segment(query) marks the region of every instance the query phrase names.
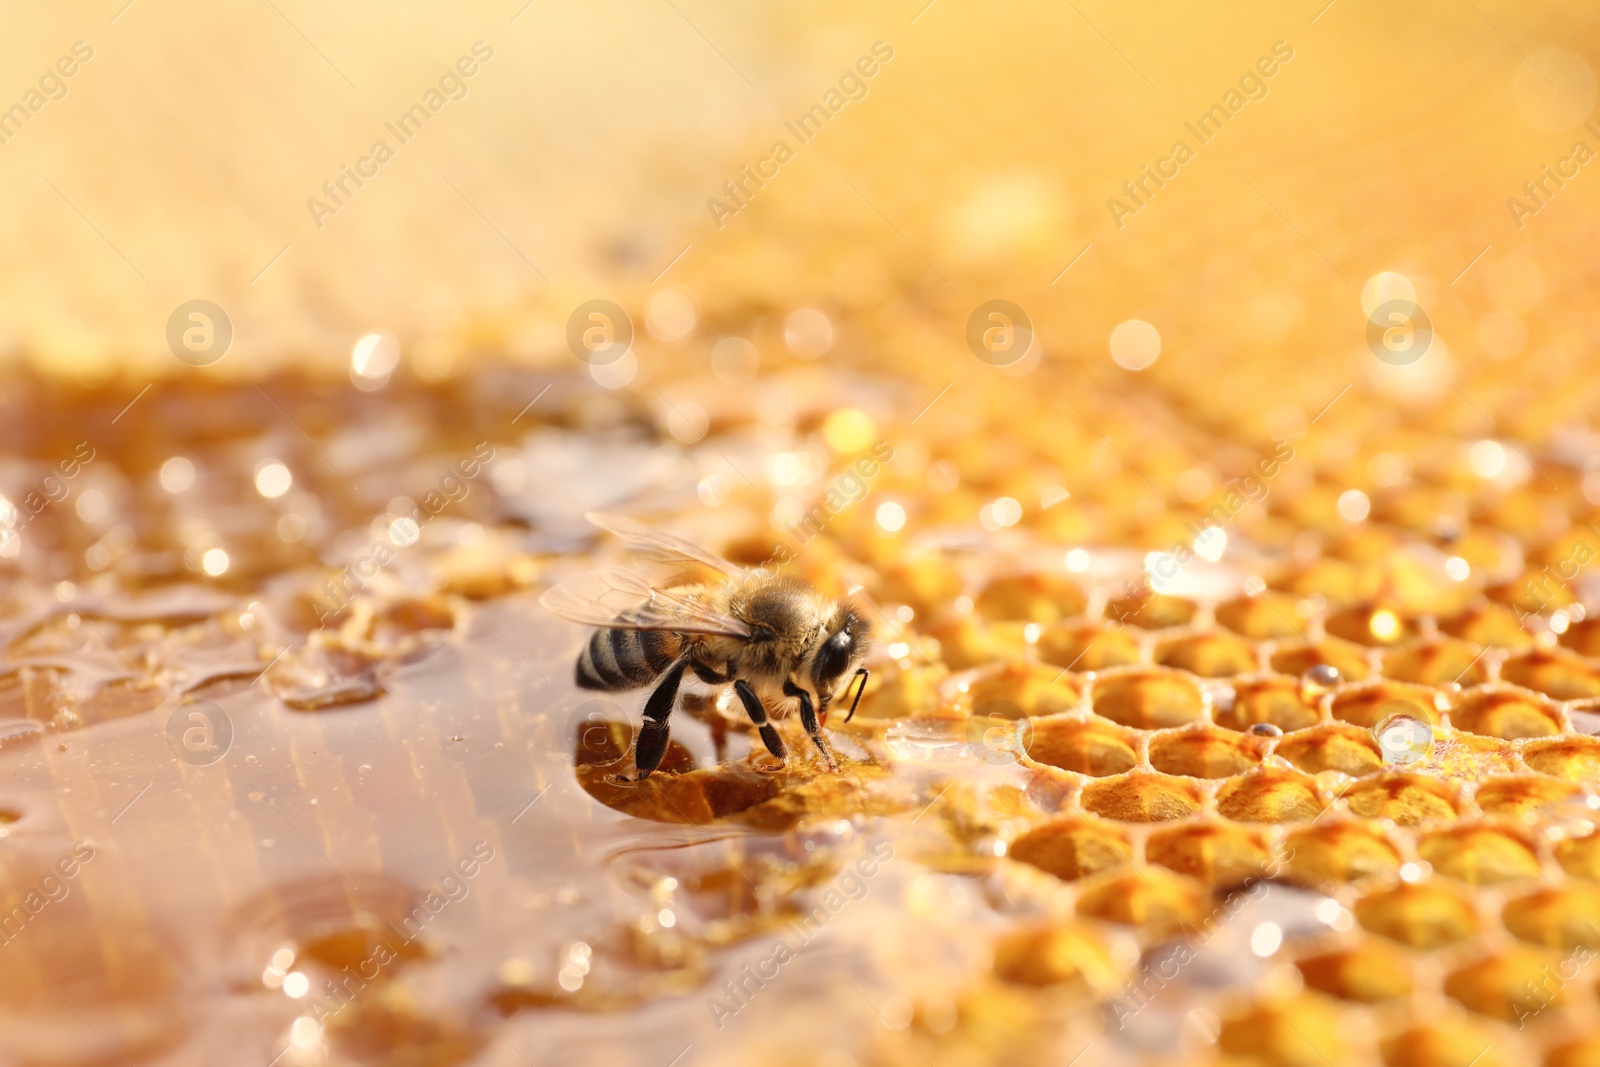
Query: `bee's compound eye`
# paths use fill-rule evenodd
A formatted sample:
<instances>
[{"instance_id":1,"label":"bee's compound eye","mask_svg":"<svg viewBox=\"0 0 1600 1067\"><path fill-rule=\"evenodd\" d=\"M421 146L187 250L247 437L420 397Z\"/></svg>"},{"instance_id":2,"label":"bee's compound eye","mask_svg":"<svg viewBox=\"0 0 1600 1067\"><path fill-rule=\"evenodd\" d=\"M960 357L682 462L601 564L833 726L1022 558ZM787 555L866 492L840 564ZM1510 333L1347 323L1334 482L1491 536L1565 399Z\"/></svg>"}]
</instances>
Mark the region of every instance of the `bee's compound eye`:
<instances>
[{"instance_id":1,"label":"bee's compound eye","mask_svg":"<svg viewBox=\"0 0 1600 1067\"><path fill-rule=\"evenodd\" d=\"M853 644L853 638L848 629L843 629L830 635L817 654L812 674L819 683L819 687L843 674L848 665Z\"/></svg>"}]
</instances>

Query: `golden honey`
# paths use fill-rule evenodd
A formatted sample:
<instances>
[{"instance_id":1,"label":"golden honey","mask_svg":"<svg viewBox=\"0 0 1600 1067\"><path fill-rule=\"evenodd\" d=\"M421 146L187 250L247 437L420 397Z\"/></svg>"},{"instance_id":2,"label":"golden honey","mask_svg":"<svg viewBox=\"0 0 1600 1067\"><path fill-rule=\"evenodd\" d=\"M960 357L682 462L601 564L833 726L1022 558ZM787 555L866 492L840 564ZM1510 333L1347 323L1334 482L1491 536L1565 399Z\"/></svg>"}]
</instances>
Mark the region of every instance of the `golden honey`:
<instances>
[{"instance_id":1,"label":"golden honey","mask_svg":"<svg viewBox=\"0 0 1600 1067\"><path fill-rule=\"evenodd\" d=\"M625 12L517 4L176 14L151 4L15 13L0 50L25 77L0 92L6 261L0 275L0 1064L543 1065L850 1067L1185 1064L1207 1067L1580 1067L1600 1063L1600 499L1593 303L1596 17L1556 6L1215 4L1178 12L1047 4L751 11L676 3ZM658 773L633 780L641 694L579 691L572 662L587 634L537 606L549 584L624 557L583 512L634 514L734 559L862 602L875 636L860 710L829 709L836 775L778 705L789 760L773 759L726 692L687 693Z\"/></svg>"}]
</instances>

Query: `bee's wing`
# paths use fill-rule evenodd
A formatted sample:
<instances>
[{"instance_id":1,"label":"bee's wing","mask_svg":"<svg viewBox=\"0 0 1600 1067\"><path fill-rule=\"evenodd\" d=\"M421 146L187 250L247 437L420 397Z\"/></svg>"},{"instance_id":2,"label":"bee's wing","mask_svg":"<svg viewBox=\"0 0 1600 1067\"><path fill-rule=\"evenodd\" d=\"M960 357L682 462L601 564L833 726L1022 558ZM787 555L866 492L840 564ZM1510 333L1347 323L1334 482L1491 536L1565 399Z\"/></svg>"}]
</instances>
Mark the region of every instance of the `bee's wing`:
<instances>
[{"instance_id":1,"label":"bee's wing","mask_svg":"<svg viewBox=\"0 0 1600 1067\"><path fill-rule=\"evenodd\" d=\"M658 588L642 575L624 568L608 568L562 581L544 592L540 598L540 604L553 613L569 620L599 627L717 635L748 639L753 634L748 624L674 591Z\"/></svg>"},{"instance_id":2,"label":"bee's wing","mask_svg":"<svg viewBox=\"0 0 1600 1067\"><path fill-rule=\"evenodd\" d=\"M671 564L690 562L697 563L729 576L740 573L741 567L676 536L648 526L630 517L610 513L588 512L585 517L593 524L624 539L634 553L644 559Z\"/></svg>"}]
</instances>

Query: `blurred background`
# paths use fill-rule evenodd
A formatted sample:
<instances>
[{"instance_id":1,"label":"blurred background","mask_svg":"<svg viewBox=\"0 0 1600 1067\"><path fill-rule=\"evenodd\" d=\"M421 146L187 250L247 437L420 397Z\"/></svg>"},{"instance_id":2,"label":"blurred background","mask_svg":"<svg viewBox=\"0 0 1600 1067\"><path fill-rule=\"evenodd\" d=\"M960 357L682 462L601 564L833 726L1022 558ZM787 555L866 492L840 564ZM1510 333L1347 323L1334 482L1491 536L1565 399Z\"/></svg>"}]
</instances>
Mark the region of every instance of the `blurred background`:
<instances>
[{"instance_id":1,"label":"blurred background","mask_svg":"<svg viewBox=\"0 0 1600 1067\"><path fill-rule=\"evenodd\" d=\"M190 374L167 350L166 323L179 304L202 298L222 307L234 326L230 353L208 373L249 380L288 364L342 375L359 336L386 329L418 376L436 379L480 354L569 366L563 328L583 300L607 297L639 317L652 294L681 285L710 310L766 301L871 309L865 321L884 330L836 354L858 365L966 363L959 332L899 329L905 316L961 311L994 296L1018 302L1038 323L1046 356L1105 351L1113 326L1139 317L1161 333L1160 383L1294 365L1288 386L1365 367L1362 285L1381 270L1405 271L1454 363L1525 357L1546 374L1560 374L1591 329L1581 293L1595 193L1581 168L1538 208L1523 190L1591 134L1593 15L1557 6L1429 2L1397 11L1365 3L1172 5L1143 12L1105 4L855 8L826 4L755 11L685 0L649 5L298 6L290 0L192 11L143 1L15 13L2 48L19 104L74 46L93 54L2 143L8 273L0 307L6 357L78 381ZM881 40L894 56L804 145L787 129ZM479 43L492 58L438 96L424 130L403 142L388 128ZM1188 129L1266 58L1274 70L1205 144ZM722 188L782 139L795 153L741 207ZM323 190L382 142L394 153L337 198ZM1182 139L1195 151L1162 185L1141 177ZM1537 209L1514 218L1513 196ZM1142 205L1124 187L1143 180Z\"/></svg>"}]
</instances>

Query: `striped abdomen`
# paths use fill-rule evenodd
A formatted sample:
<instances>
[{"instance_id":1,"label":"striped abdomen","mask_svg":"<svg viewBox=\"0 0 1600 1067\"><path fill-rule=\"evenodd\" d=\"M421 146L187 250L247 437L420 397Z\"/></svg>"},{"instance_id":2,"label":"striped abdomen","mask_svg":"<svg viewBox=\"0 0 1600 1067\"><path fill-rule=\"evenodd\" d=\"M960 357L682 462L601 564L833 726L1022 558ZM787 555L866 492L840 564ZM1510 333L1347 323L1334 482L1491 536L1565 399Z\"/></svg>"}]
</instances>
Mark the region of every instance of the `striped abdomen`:
<instances>
[{"instance_id":1,"label":"striped abdomen","mask_svg":"<svg viewBox=\"0 0 1600 1067\"><path fill-rule=\"evenodd\" d=\"M680 657L683 642L680 636L662 631L605 628L597 630L579 655L576 670L576 684L583 688L610 691L640 688L652 682Z\"/></svg>"}]
</instances>

